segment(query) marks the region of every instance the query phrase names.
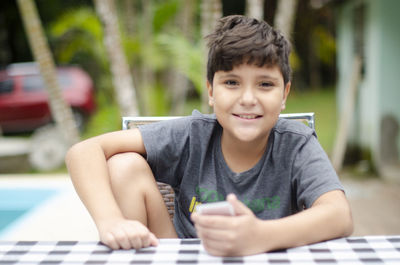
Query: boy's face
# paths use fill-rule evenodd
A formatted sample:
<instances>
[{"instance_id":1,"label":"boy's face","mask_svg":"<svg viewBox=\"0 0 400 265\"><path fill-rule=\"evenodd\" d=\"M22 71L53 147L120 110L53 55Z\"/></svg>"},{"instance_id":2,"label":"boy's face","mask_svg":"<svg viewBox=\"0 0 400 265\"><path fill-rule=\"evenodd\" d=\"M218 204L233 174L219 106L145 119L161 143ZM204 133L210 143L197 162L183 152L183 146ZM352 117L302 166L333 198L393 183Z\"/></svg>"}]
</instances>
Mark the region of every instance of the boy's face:
<instances>
[{"instance_id":1,"label":"boy's face","mask_svg":"<svg viewBox=\"0 0 400 265\"><path fill-rule=\"evenodd\" d=\"M223 137L231 143L244 142L264 143L271 129L275 124L281 111L285 108L286 100L290 90L290 82L285 86L279 67L275 66L269 67L259 67L254 65L242 64L235 67L230 71L218 71L215 73L212 86L207 82L209 97L209 104L213 107L217 118L223 129Z\"/></svg>"}]
</instances>

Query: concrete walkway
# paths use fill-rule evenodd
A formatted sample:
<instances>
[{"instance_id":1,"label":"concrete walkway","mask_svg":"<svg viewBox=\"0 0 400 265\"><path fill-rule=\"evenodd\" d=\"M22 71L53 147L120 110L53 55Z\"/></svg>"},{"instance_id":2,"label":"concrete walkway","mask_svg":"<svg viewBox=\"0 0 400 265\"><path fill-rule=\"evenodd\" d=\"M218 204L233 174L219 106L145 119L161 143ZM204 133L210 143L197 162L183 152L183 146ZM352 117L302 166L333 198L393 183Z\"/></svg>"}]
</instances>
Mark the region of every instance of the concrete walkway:
<instances>
[{"instance_id":1,"label":"concrete walkway","mask_svg":"<svg viewBox=\"0 0 400 265\"><path fill-rule=\"evenodd\" d=\"M52 197L25 215L7 229L6 233L1 233L0 240L98 240L96 228L91 218L78 197L67 174L61 174L59 175L39 175L0 175L0 188L21 188L25 187L30 188L48 188L57 190L57 195Z\"/></svg>"},{"instance_id":2,"label":"concrete walkway","mask_svg":"<svg viewBox=\"0 0 400 265\"><path fill-rule=\"evenodd\" d=\"M67 174L61 174L59 175L0 175L0 188L9 187L26 187L55 188L59 191L57 196L50 199L12 225L7 231L7 233L1 235L0 240L97 240L98 238L96 229L89 215L77 196ZM400 184L388 183L383 182L376 179L371 179L360 181L345 176L342 180L353 211L353 216L355 223L355 230L353 235L384 235L395 234L400 235Z\"/></svg>"},{"instance_id":3,"label":"concrete walkway","mask_svg":"<svg viewBox=\"0 0 400 265\"><path fill-rule=\"evenodd\" d=\"M353 235L400 235L400 182L391 182L385 181L375 178L360 180L355 180L354 178L350 178L348 174L343 174L342 182L345 187L347 196L349 200L352 210L355 227Z\"/></svg>"}]
</instances>

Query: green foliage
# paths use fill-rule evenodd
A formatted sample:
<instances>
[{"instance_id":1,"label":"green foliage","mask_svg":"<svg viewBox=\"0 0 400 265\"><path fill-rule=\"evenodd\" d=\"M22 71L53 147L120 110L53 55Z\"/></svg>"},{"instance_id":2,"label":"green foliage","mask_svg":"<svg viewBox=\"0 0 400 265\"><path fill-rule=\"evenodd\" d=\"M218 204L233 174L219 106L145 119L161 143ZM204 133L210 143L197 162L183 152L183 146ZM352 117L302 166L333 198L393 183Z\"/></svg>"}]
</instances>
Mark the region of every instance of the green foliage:
<instances>
[{"instance_id":1,"label":"green foliage","mask_svg":"<svg viewBox=\"0 0 400 265\"><path fill-rule=\"evenodd\" d=\"M168 1L164 1L156 5L155 8L153 19L153 31L156 33L160 32L163 28L169 22L174 18L177 13L179 9L180 1L178 0L170 0Z\"/></svg>"},{"instance_id":2,"label":"green foliage","mask_svg":"<svg viewBox=\"0 0 400 265\"><path fill-rule=\"evenodd\" d=\"M297 71L301 66L301 62L300 58L296 52L297 51L293 50L292 51L289 56L289 60L290 64L291 67L293 72Z\"/></svg>"},{"instance_id":3,"label":"green foliage","mask_svg":"<svg viewBox=\"0 0 400 265\"><path fill-rule=\"evenodd\" d=\"M82 7L81 8L73 9L67 11L54 22L50 25L49 30L51 36L55 41L56 46L55 55L58 63L71 64L78 64L88 71L95 82L96 92L101 91L106 94L109 102L111 102L113 98L112 84L108 60L103 42L103 33L102 26L95 12L92 8Z\"/></svg>"},{"instance_id":4,"label":"green foliage","mask_svg":"<svg viewBox=\"0 0 400 265\"><path fill-rule=\"evenodd\" d=\"M96 61L104 66L107 65L107 60L105 57L105 52L103 44L103 33L101 24L96 15L93 9L85 7L68 11L62 15L59 19L50 26L50 35L58 40L57 44L61 46L56 51L56 56L61 63L66 63L71 62L76 54L83 52L90 54Z\"/></svg>"},{"instance_id":5,"label":"green foliage","mask_svg":"<svg viewBox=\"0 0 400 265\"><path fill-rule=\"evenodd\" d=\"M320 89L316 91L310 91L304 92L292 91L289 96L284 113L305 112L315 112L316 127L316 131L319 141L327 154L331 154L335 138L337 121L336 110L336 99L334 89L330 88L328 89Z\"/></svg>"},{"instance_id":6,"label":"green foliage","mask_svg":"<svg viewBox=\"0 0 400 265\"><path fill-rule=\"evenodd\" d=\"M141 62L155 72L164 70L168 69L168 61L169 59L164 52L160 48L157 44L156 42L151 42L146 45L145 43L141 43L140 55L139 53Z\"/></svg>"},{"instance_id":7,"label":"green foliage","mask_svg":"<svg viewBox=\"0 0 400 265\"><path fill-rule=\"evenodd\" d=\"M327 29L320 25L318 25L313 29L312 36L314 42L317 50L316 53L318 57L321 62L327 65L331 65L334 62L336 53L336 44L334 36L333 36L329 33Z\"/></svg>"},{"instance_id":8,"label":"green foliage","mask_svg":"<svg viewBox=\"0 0 400 265\"><path fill-rule=\"evenodd\" d=\"M131 36L124 34L126 35L122 35L122 45L124 49L124 51L129 61L140 61L140 57L142 46L140 39L139 40L138 36Z\"/></svg>"},{"instance_id":9,"label":"green foliage","mask_svg":"<svg viewBox=\"0 0 400 265\"><path fill-rule=\"evenodd\" d=\"M143 67L153 72L156 77L163 76L166 70L177 69L191 81L199 94L202 92L204 83L204 70L201 43L192 44L183 36L172 22L179 10L182 0L169 0L165 1L154 1L151 6L152 18L150 29L147 33L148 27L144 26L135 27L133 34L127 34L121 30L122 43L126 55L133 69L140 75ZM102 26L94 10L87 7L82 7L64 12L50 27L50 33L55 42L57 61L61 63L75 63L84 67L91 75L98 90L107 95L108 103L112 102L113 94L109 64L103 41L103 33ZM151 102L146 102L150 109L154 109L154 113L168 113L169 103L167 94L169 90L158 77L149 87L144 88L139 75L136 85L141 94L146 94L145 98L150 99ZM143 25L143 15L138 9L137 16L128 19L134 19L136 25Z\"/></svg>"},{"instance_id":10,"label":"green foliage","mask_svg":"<svg viewBox=\"0 0 400 265\"><path fill-rule=\"evenodd\" d=\"M97 97L98 107L94 115L91 116L86 127L86 129L82 135L82 139L86 139L92 137L108 132L119 130L122 128L121 117L118 105L115 103L109 103L109 100L106 99L107 96L102 93L98 93Z\"/></svg>"},{"instance_id":11,"label":"green foliage","mask_svg":"<svg viewBox=\"0 0 400 265\"><path fill-rule=\"evenodd\" d=\"M157 37L157 41L161 46L163 48L169 59L169 65L175 68L192 82L197 92L200 94L204 91L205 66L205 62L203 56L201 45L200 43L194 44L190 43L183 35L178 32L174 34L161 34Z\"/></svg>"},{"instance_id":12,"label":"green foliage","mask_svg":"<svg viewBox=\"0 0 400 265\"><path fill-rule=\"evenodd\" d=\"M165 88L160 84L156 84L150 89L149 90L150 110L151 113L154 113L155 116L163 116L168 115L169 109L169 102Z\"/></svg>"}]
</instances>

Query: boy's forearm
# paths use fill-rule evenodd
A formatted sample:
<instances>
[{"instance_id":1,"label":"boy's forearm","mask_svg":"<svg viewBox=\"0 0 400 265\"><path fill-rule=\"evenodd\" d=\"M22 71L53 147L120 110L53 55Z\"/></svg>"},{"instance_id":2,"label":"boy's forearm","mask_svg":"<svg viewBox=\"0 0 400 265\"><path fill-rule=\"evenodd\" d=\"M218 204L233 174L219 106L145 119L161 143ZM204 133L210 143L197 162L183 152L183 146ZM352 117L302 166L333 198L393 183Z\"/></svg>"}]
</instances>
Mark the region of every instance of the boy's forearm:
<instances>
[{"instance_id":1,"label":"boy's forearm","mask_svg":"<svg viewBox=\"0 0 400 265\"><path fill-rule=\"evenodd\" d=\"M122 214L116 202L111 190L110 181L108 174L107 164L105 156L99 145L89 142L81 143L71 148L67 154L66 159L66 164L75 188L80 198L96 223L100 220L111 216L118 217L118 216L122 217Z\"/></svg>"},{"instance_id":2,"label":"boy's forearm","mask_svg":"<svg viewBox=\"0 0 400 265\"><path fill-rule=\"evenodd\" d=\"M122 213L116 201L111 188L111 182L107 164L107 160L115 154L126 152L136 152L144 155L145 151L141 135L138 129L131 129L133 130L117 131L97 136L81 142L73 146L68 152L66 158L66 164L76 190L78 194L96 223L100 220L112 217L116 218L123 217Z\"/></svg>"},{"instance_id":3,"label":"boy's forearm","mask_svg":"<svg viewBox=\"0 0 400 265\"><path fill-rule=\"evenodd\" d=\"M272 220L262 221L261 232L266 251L289 248L318 242L331 239L350 235L353 230L353 224L350 210L346 201L339 204L335 203L325 203L317 204L310 208L297 214L276 220Z\"/></svg>"}]
</instances>

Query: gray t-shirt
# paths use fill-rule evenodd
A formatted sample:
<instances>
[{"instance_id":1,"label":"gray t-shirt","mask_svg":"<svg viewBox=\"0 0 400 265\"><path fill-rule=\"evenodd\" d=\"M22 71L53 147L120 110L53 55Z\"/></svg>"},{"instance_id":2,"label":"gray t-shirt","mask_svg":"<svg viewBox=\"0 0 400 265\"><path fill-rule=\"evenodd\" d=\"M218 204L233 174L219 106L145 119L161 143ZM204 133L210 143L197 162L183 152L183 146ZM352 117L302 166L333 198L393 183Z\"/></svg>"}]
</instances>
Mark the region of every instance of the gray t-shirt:
<instances>
[{"instance_id":1,"label":"gray t-shirt","mask_svg":"<svg viewBox=\"0 0 400 265\"><path fill-rule=\"evenodd\" d=\"M256 216L262 219L278 219L293 214L311 206L316 199L324 193L333 190L344 190L326 154L318 142L314 131L302 123L295 121L280 119L271 131L265 153L258 163L252 168L247 171L239 173L232 172L224 160L221 148L221 142L222 128L217 121L214 115L205 115L196 111L190 116L146 125L139 127L142 135L147 154L147 160L157 181L166 183L171 185L175 192L175 207L174 224L179 237L196 237L196 233L193 225L190 220L190 215L197 203L213 202L225 200L227 194L233 193L253 211Z\"/></svg>"}]
</instances>

